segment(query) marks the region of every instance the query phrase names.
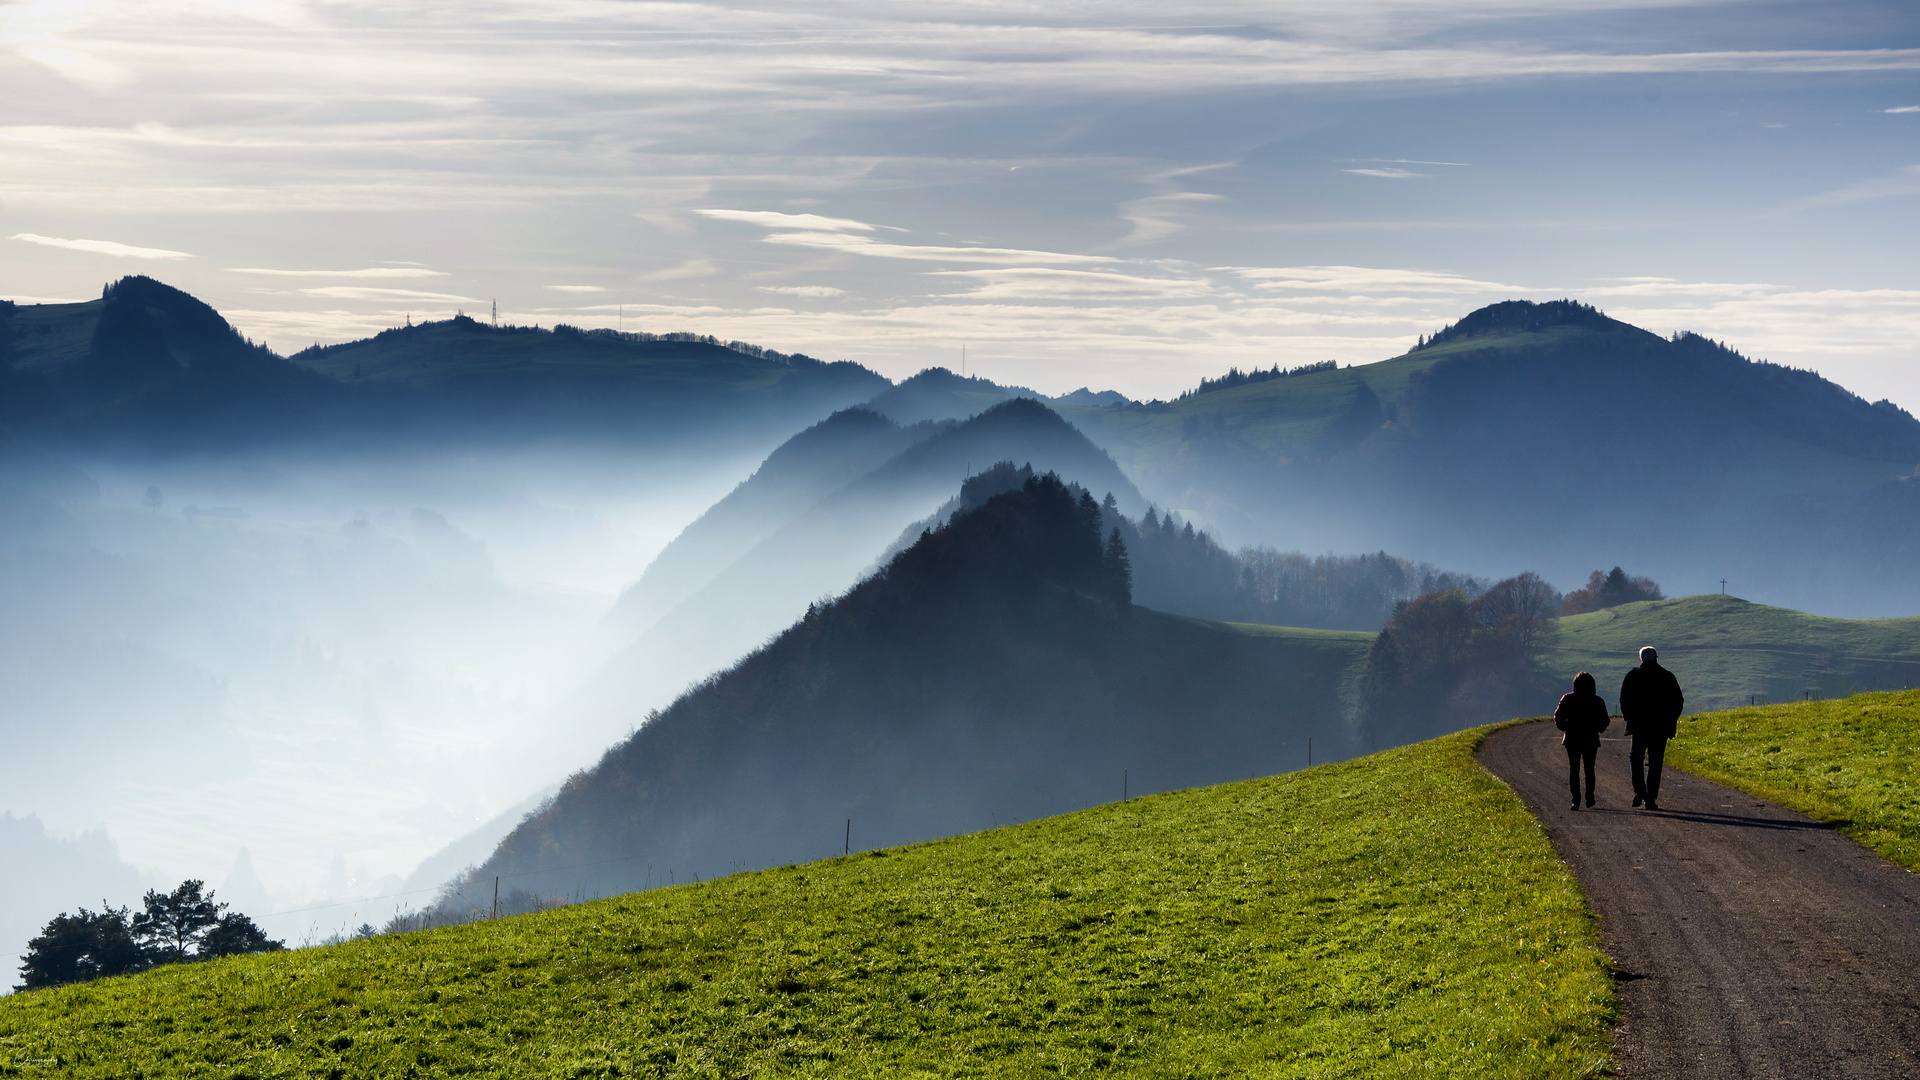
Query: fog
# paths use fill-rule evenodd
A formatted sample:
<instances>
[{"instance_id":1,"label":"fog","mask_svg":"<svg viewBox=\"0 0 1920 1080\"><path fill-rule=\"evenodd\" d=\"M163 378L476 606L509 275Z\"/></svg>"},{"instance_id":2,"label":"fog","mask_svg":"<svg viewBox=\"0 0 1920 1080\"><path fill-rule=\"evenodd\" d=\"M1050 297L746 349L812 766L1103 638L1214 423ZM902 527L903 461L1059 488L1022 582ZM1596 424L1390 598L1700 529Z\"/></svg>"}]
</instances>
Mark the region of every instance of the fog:
<instances>
[{"instance_id":1,"label":"fog","mask_svg":"<svg viewBox=\"0 0 1920 1080\"><path fill-rule=\"evenodd\" d=\"M0 955L9 958L58 910L137 903L141 889L199 877L293 945L431 899L431 887L473 861L563 774L554 764L589 760L623 732L578 722L558 732L541 721L592 666L594 634L616 597L675 534L758 465L764 445L710 458L594 446L497 453L406 453L357 458L253 455L160 464L90 461L41 466L32 481L6 487L0 529L0 735L0 858L17 883L0 900ZM492 821L491 827L414 878L424 860Z\"/></svg>"}]
</instances>

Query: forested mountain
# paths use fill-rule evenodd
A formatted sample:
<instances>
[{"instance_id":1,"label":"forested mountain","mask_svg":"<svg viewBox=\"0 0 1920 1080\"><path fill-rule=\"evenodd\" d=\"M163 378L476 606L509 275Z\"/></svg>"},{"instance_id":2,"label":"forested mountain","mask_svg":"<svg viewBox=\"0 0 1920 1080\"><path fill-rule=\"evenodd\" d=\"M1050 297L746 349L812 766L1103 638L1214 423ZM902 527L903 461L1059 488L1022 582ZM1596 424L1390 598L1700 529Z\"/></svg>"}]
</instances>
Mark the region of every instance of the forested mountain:
<instances>
[{"instance_id":1,"label":"forested mountain","mask_svg":"<svg viewBox=\"0 0 1920 1080\"><path fill-rule=\"evenodd\" d=\"M1575 582L1595 565L1631 564L1684 591L1705 591L1726 576L1751 595L1834 613L1895 614L1920 608L1920 580L1905 571L1920 552L1920 422L1889 402L1869 403L1813 373L1754 361L1694 334L1663 339L1578 304L1511 301L1474 312L1405 356L1380 363L1231 383L1163 405L1061 411L1111 451L1151 498L1201 515L1230 537L1319 550L1386 550L1447 565L1486 568L1532 566L1552 580Z\"/></svg>"},{"instance_id":2,"label":"forested mountain","mask_svg":"<svg viewBox=\"0 0 1920 1080\"><path fill-rule=\"evenodd\" d=\"M1353 752L1343 697L1371 635L1238 628L1169 616L1128 605L1101 535L1101 509L1086 491L1042 475L997 496L922 539L841 598L816 605L796 624L729 670L703 682L566 784L550 804L528 818L473 876L552 894L621 892L661 878L806 859L839 850L849 818L856 848L885 846L1042 816L1121 796L1123 780L1137 794L1304 765L1309 735L1319 760Z\"/></svg>"},{"instance_id":3,"label":"forested mountain","mask_svg":"<svg viewBox=\"0 0 1920 1080\"><path fill-rule=\"evenodd\" d=\"M888 380L853 363L832 363L684 335L657 336L557 328L496 327L465 317L388 330L370 339L308 350L288 359L247 341L208 305L151 278L134 276L107 286L100 300L60 305L0 305L0 427L82 448L224 451L315 439L353 450L431 440L609 439L637 443L773 428L781 435L888 388Z\"/></svg>"},{"instance_id":4,"label":"forested mountain","mask_svg":"<svg viewBox=\"0 0 1920 1080\"><path fill-rule=\"evenodd\" d=\"M572 697L553 730L567 734L535 752L560 749L575 755L600 746L632 723L634 702L665 704L690 683L730 664L786 627L812 603L850 588L907 525L928 515L971 472L999 460L1018 460L1116 498L1136 512L1145 504L1108 456L1042 403L1015 398L968 420L899 431L907 447L795 513L783 491L807 484L826 486L863 452L886 443L885 418L844 413L824 434L864 432L855 438L823 438L821 428L802 435L776 455L788 469L811 471L811 479L742 486L728 501L723 521L690 527L701 547L745 551L701 582L667 611L644 622L661 600L683 591L678 581L664 576L631 589L603 631L602 652L616 659ZM660 557L694 570L708 563L678 538ZM848 453L800 453L801 446L839 446Z\"/></svg>"}]
</instances>

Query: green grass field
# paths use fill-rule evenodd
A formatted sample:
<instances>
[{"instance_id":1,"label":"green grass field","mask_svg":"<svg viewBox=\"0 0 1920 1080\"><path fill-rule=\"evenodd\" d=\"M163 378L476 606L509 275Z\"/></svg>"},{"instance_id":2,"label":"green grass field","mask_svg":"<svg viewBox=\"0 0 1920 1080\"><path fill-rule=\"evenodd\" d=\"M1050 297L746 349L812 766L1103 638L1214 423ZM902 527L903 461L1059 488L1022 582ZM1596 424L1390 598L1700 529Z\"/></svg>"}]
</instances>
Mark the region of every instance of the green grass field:
<instances>
[{"instance_id":1,"label":"green grass field","mask_svg":"<svg viewBox=\"0 0 1920 1080\"><path fill-rule=\"evenodd\" d=\"M1519 800L1471 760L1477 731L1287 776L1145 798L982 834L611 899L538 915L154 972L0 999L0 1076L157 1077L1042 1076L1119 1074L1158 1077L1588 1077L1605 1067L1615 1004L1607 967L1576 886Z\"/></svg>"},{"instance_id":2,"label":"green grass field","mask_svg":"<svg viewBox=\"0 0 1920 1080\"><path fill-rule=\"evenodd\" d=\"M1837 827L1894 862L1920 870L1920 691L1863 694L1845 699L1728 710L1684 718L1666 761L1693 773L1781 803Z\"/></svg>"},{"instance_id":3,"label":"green grass field","mask_svg":"<svg viewBox=\"0 0 1920 1080\"><path fill-rule=\"evenodd\" d=\"M1744 706L1754 697L1759 703L1842 697L1866 690L1899 689L1920 683L1920 618L1853 620L1822 617L1719 595L1704 595L1632 604L1559 620L1559 641L1542 663L1547 671L1564 671L1568 680L1580 669L1595 673L1602 694L1612 705L1625 672L1637 664L1637 648L1650 644L1659 649L1662 664L1675 672L1687 696L1689 712Z\"/></svg>"}]
</instances>

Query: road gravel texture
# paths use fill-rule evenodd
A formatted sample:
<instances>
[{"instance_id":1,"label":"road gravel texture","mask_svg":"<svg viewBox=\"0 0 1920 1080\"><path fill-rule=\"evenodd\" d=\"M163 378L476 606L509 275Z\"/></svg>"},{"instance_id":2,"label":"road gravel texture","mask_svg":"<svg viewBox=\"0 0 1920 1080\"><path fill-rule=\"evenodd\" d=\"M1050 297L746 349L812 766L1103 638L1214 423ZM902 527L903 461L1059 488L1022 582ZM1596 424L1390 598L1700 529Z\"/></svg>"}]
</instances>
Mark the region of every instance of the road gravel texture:
<instances>
[{"instance_id":1,"label":"road gravel texture","mask_svg":"<svg viewBox=\"0 0 1920 1080\"><path fill-rule=\"evenodd\" d=\"M1570 812L1565 753L1550 722L1496 731L1480 749L1480 762L1514 788L1541 821L1586 894L1614 963L1622 1010L1615 1051L1624 1076L1649 1080L1920 1078L1920 878L1795 811L1668 768L1656 812L1633 808L1626 738L1602 740L1596 808Z\"/></svg>"}]
</instances>

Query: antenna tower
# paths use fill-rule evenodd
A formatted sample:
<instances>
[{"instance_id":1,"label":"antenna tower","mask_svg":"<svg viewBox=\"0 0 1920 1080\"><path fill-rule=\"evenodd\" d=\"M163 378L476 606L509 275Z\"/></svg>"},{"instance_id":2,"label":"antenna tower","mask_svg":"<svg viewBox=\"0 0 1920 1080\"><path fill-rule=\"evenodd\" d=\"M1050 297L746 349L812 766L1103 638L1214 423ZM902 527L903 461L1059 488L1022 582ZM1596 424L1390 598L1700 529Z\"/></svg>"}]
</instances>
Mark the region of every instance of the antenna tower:
<instances>
[{"instance_id":1,"label":"antenna tower","mask_svg":"<svg viewBox=\"0 0 1920 1080\"><path fill-rule=\"evenodd\" d=\"M492 303L490 322L492 326L497 328L498 310L496 298Z\"/></svg>"}]
</instances>

